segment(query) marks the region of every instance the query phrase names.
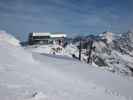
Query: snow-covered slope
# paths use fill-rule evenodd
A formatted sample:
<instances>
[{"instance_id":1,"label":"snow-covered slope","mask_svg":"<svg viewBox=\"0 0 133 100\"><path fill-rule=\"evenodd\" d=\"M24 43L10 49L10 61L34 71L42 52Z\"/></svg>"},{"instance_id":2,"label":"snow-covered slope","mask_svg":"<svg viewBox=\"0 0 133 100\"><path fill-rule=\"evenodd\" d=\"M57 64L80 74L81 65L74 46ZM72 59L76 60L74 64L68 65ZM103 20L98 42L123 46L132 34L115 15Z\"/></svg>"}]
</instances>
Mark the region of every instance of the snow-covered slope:
<instances>
[{"instance_id":1,"label":"snow-covered slope","mask_svg":"<svg viewBox=\"0 0 133 100\"><path fill-rule=\"evenodd\" d=\"M35 53L31 54L30 52L25 50L21 47L15 46L6 41L0 40L0 95L0 99L3 100L89 100L87 99L94 100L128 100L132 100L133 98L133 80L131 79L124 79L121 77L108 72L103 71L86 64L82 64L81 62L53 57L44 55L40 55L39 53Z\"/></svg>"},{"instance_id":2,"label":"snow-covered slope","mask_svg":"<svg viewBox=\"0 0 133 100\"><path fill-rule=\"evenodd\" d=\"M9 34L5 31L0 31L0 41L7 42L11 44L12 45L16 46L20 46L20 43L19 45L20 41L15 38L11 35Z\"/></svg>"}]
</instances>

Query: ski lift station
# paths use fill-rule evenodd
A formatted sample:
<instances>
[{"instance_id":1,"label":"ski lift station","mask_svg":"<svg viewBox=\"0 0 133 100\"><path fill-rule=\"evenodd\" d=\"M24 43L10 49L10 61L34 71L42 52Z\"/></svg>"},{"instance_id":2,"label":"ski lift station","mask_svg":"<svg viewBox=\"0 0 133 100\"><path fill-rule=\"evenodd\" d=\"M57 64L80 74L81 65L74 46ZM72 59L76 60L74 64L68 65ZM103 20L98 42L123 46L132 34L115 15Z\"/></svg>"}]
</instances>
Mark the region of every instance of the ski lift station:
<instances>
[{"instance_id":1,"label":"ski lift station","mask_svg":"<svg viewBox=\"0 0 133 100\"><path fill-rule=\"evenodd\" d=\"M57 44L62 45L64 41L64 39L66 36L66 34L57 32L53 33L47 32L31 32L33 33L29 33L29 45L34 45L43 44L41 45L46 44L46 45L49 44Z\"/></svg>"}]
</instances>

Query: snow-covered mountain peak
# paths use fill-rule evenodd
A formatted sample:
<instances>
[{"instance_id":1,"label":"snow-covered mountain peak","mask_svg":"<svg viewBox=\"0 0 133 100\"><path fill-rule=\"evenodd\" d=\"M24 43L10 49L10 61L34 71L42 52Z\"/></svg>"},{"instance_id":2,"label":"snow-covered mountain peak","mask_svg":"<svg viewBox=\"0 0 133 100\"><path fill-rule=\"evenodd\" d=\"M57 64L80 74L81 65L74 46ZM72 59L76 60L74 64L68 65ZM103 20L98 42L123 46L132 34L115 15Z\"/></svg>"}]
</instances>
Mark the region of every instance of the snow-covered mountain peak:
<instances>
[{"instance_id":1,"label":"snow-covered mountain peak","mask_svg":"<svg viewBox=\"0 0 133 100\"><path fill-rule=\"evenodd\" d=\"M133 31L128 31L127 33L129 41L132 43L133 43Z\"/></svg>"},{"instance_id":2,"label":"snow-covered mountain peak","mask_svg":"<svg viewBox=\"0 0 133 100\"><path fill-rule=\"evenodd\" d=\"M112 42L114 40L120 39L122 36L122 34L120 33L116 33L108 32L104 32L100 34L99 33L99 37L102 39L105 39L108 44Z\"/></svg>"},{"instance_id":3,"label":"snow-covered mountain peak","mask_svg":"<svg viewBox=\"0 0 133 100\"><path fill-rule=\"evenodd\" d=\"M114 37L113 38L114 34L111 32L105 32L101 34L100 33L100 37L102 37L102 39L106 39L107 43L111 43L113 41Z\"/></svg>"}]
</instances>

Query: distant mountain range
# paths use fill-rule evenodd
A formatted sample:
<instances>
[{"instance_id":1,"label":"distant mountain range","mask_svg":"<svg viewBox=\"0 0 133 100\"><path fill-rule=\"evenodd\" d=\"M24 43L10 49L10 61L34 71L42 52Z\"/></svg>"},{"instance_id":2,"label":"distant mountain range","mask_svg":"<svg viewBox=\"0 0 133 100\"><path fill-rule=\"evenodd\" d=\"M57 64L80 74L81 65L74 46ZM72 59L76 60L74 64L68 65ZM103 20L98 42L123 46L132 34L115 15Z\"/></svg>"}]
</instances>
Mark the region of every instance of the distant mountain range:
<instances>
[{"instance_id":1,"label":"distant mountain range","mask_svg":"<svg viewBox=\"0 0 133 100\"><path fill-rule=\"evenodd\" d=\"M132 77L133 71L133 32L131 31L126 32L128 33L117 34L109 32L105 32L97 36L89 35L91 36L81 37L82 41L86 41L81 43L84 43L81 45L89 45L87 46L82 46L85 47L89 47L90 45L88 41L93 41L93 47L96 49L93 49L91 55L92 63L96 66L109 70L112 72L122 73L120 74L125 75L131 75ZM82 60L83 60L88 57L88 53L87 52L82 54ZM77 43L79 43L80 37L74 39L74 41L77 41L73 43L79 42ZM82 49L86 49L88 52L90 48L84 48Z\"/></svg>"}]
</instances>

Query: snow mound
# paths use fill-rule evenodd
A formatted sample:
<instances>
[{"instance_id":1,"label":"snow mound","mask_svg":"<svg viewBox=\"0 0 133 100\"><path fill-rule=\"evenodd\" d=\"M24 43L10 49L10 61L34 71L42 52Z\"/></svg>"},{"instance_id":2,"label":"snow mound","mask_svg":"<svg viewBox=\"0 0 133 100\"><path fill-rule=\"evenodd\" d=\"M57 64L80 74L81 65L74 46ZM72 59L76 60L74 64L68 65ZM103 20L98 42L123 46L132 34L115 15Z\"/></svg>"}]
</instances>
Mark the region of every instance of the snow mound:
<instances>
[{"instance_id":1,"label":"snow mound","mask_svg":"<svg viewBox=\"0 0 133 100\"><path fill-rule=\"evenodd\" d=\"M30 99L26 99L29 100L48 100L48 97L41 92L35 92Z\"/></svg>"},{"instance_id":2,"label":"snow mound","mask_svg":"<svg viewBox=\"0 0 133 100\"><path fill-rule=\"evenodd\" d=\"M3 64L7 64L14 63L16 61L26 62L30 63L35 61L34 60L32 57L32 54L29 53L22 48L19 43L19 39L18 41L16 38L9 34L3 31L1 32L0 33L0 49L1 47L0 52L0 56L1 54L0 61L0 65Z\"/></svg>"},{"instance_id":3,"label":"snow mound","mask_svg":"<svg viewBox=\"0 0 133 100\"><path fill-rule=\"evenodd\" d=\"M9 34L5 31L0 31L0 41L3 41L15 46L20 46L19 42L20 44L20 41L16 39L16 38Z\"/></svg>"},{"instance_id":4,"label":"snow mound","mask_svg":"<svg viewBox=\"0 0 133 100\"><path fill-rule=\"evenodd\" d=\"M64 56L69 57L73 57L71 55L72 51L70 51L73 49L69 47L69 48L65 47L67 48L63 48L62 46L58 45L36 45L34 46L29 46L24 49L26 49L32 52L34 52L44 54L51 54ZM72 49L70 50L68 49Z\"/></svg>"}]
</instances>

